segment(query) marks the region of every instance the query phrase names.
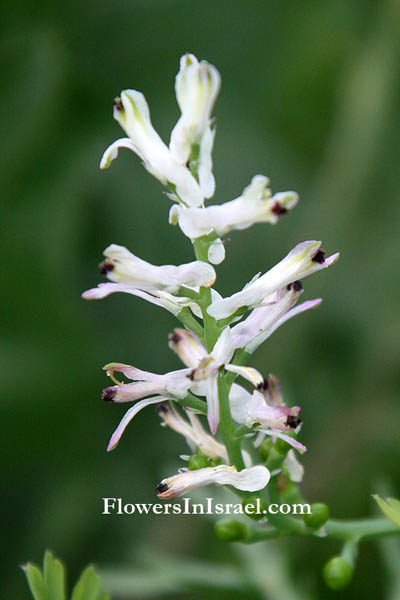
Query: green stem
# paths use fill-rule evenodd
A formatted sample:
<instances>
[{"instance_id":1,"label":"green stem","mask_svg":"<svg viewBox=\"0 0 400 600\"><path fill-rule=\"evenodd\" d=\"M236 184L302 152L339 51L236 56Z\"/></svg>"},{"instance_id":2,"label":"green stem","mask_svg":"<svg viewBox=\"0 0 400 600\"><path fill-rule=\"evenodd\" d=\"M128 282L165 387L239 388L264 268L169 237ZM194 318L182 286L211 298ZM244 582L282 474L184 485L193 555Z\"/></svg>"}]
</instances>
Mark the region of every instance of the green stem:
<instances>
[{"instance_id":1,"label":"green stem","mask_svg":"<svg viewBox=\"0 0 400 600\"><path fill-rule=\"evenodd\" d=\"M268 522L279 530L287 535L308 535L309 533L303 521L280 513L275 514L268 512ZM269 481L268 488L267 488L270 504L275 504L279 507L282 502L280 493L277 484L276 476Z\"/></svg>"},{"instance_id":2,"label":"green stem","mask_svg":"<svg viewBox=\"0 0 400 600\"><path fill-rule=\"evenodd\" d=\"M189 392L183 399L177 399L176 402L184 407L192 408L200 412L205 415L207 414L207 403L193 395Z\"/></svg>"},{"instance_id":3,"label":"green stem","mask_svg":"<svg viewBox=\"0 0 400 600\"><path fill-rule=\"evenodd\" d=\"M332 519L327 521L323 528L328 532L330 538L346 541L353 538L368 539L390 535L400 535L400 528L386 518L373 518L375 519L345 520L336 520Z\"/></svg>"},{"instance_id":4,"label":"green stem","mask_svg":"<svg viewBox=\"0 0 400 600\"><path fill-rule=\"evenodd\" d=\"M185 307L178 313L177 317L185 327L193 332L202 340L204 336L204 330L200 323L193 317L189 308Z\"/></svg>"},{"instance_id":5,"label":"green stem","mask_svg":"<svg viewBox=\"0 0 400 600\"><path fill-rule=\"evenodd\" d=\"M220 417L219 430L227 450L230 462L239 470L244 469L243 457L242 459L240 439L235 436L236 427L233 421L230 413L229 398L230 386L225 376L221 375L218 378L219 403L220 407Z\"/></svg>"}]
</instances>

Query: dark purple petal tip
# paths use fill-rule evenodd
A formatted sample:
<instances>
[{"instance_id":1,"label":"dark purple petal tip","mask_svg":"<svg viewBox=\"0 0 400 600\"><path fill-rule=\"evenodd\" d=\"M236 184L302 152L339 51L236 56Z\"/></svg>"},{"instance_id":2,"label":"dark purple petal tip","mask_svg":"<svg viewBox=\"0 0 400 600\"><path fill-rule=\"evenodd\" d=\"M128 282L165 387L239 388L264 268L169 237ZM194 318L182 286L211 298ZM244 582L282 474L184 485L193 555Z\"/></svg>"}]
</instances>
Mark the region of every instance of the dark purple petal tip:
<instances>
[{"instance_id":1,"label":"dark purple petal tip","mask_svg":"<svg viewBox=\"0 0 400 600\"><path fill-rule=\"evenodd\" d=\"M113 101L113 108L114 108L119 111L122 111L123 109L122 102L120 97L116 97Z\"/></svg>"},{"instance_id":2,"label":"dark purple petal tip","mask_svg":"<svg viewBox=\"0 0 400 600\"><path fill-rule=\"evenodd\" d=\"M286 425L293 429L296 429L302 422L300 418L296 416L292 415L287 416Z\"/></svg>"},{"instance_id":3,"label":"dark purple petal tip","mask_svg":"<svg viewBox=\"0 0 400 600\"><path fill-rule=\"evenodd\" d=\"M106 402L113 402L117 392L116 392L115 388L111 387L109 388L105 388L102 393L102 400L104 400Z\"/></svg>"},{"instance_id":4,"label":"dark purple petal tip","mask_svg":"<svg viewBox=\"0 0 400 600\"><path fill-rule=\"evenodd\" d=\"M312 260L313 262L317 262L319 264L323 264L325 261L325 251L323 250L318 250L316 254L313 256Z\"/></svg>"},{"instance_id":5,"label":"dark purple petal tip","mask_svg":"<svg viewBox=\"0 0 400 600\"><path fill-rule=\"evenodd\" d=\"M160 482L155 489L156 493L162 493L168 490L168 486L166 483Z\"/></svg>"},{"instance_id":6,"label":"dark purple petal tip","mask_svg":"<svg viewBox=\"0 0 400 600\"><path fill-rule=\"evenodd\" d=\"M103 261L99 263L98 268L100 274L105 275L106 275L114 269L114 264L108 261Z\"/></svg>"},{"instance_id":7,"label":"dark purple petal tip","mask_svg":"<svg viewBox=\"0 0 400 600\"><path fill-rule=\"evenodd\" d=\"M169 334L169 338L168 338L171 343L177 344L179 343L181 339L181 335L178 332L174 331L173 333Z\"/></svg>"},{"instance_id":8,"label":"dark purple petal tip","mask_svg":"<svg viewBox=\"0 0 400 600\"><path fill-rule=\"evenodd\" d=\"M299 280L296 281L291 283L287 286L288 291L289 290L292 290L296 292L299 292L303 290L303 286L301 281Z\"/></svg>"},{"instance_id":9,"label":"dark purple petal tip","mask_svg":"<svg viewBox=\"0 0 400 600\"><path fill-rule=\"evenodd\" d=\"M258 384L257 389L261 391L267 390L268 388L268 381L264 378L263 377L263 381Z\"/></svg>"},{"instance_id":10,"label":"dark purple petal tip","mask_svg":"<svg viewBox=\"0 0 400 600\"><path fill-rule=\"evenodd\" d=\"M271 209L273 214L279 217L280 216L286 213L287 213L287 209L281 206L279 202L277 201Z\"/></svg>"}]
</instances>

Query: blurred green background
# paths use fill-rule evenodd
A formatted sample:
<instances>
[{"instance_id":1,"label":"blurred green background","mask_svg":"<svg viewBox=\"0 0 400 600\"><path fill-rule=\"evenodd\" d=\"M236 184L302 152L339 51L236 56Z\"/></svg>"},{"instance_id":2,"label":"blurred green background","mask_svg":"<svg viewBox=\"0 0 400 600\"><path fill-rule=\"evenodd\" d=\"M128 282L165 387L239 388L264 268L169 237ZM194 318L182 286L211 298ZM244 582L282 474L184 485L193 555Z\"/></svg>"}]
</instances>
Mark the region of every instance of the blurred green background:
<instances>
[{"instance_id":1,"label":"blurred green background","mask_svg":"<svg viewBox=\"0 0 400 600\"><path fill-rule=\"evenodd\" d=\"M159 426L159 418L150 407L133 421L115 452L106 455L106 442L126 408L101 403L100 392L108 383L100 367L114 360L162 373L180 366L165 342L175 323L172 315L135 298L116 295L96 304L80 300L81 292L101 281L96 269L103 249L112 242L128 246L134 253L157 264L192 261L191 243L167 222L169 203L157 181L146 173L135 156L125 151L107 172L100 172L98 162L107 145L123 134L111 116L112 98L128 86L145 92L155 126L166 141L178 117L173 85L180 55L188 50L216 65L222 74L222 88L215 112L219 123L214 156L218 203L238 196L256 172L270 176L274 192L293 188L300 193L301 204L276 227L262 226L233 234L226 246L227 258L218 271L217 289L224 294L238 290L255 272L269 268L300 240L322 239L327 252L342 251L338 265L305 281L305 298L324 297L323 306L296 319L277 332L254 357L253 366L281 377L288 404L301 404L304 424L300 438L306 443L304 492L309 500L330 502L335 517L367 516L375 510L370 494L389 485L400 496L399 314L399 120L400 10L398 1L260 1L94 0L57 2L15 2L4 12L1 45L1 137L3 289L1 352L2 400L2 441L1 512L4 525L2 590L4 598L29 598L19 565L29 559L38 562L48 546L66 561L72 579L87 562L138 568L147 551L177 559L213 561L215 565L239 561L235 550L215 540L210 522L198 517L103 517L101 497L122 497L128 502L154 502L154 488L160 479L175 472L186 449L184 440ZM320 568L338 548L336 544L302 539L280 546L290 564L290 573L305 598L334 598L321 583ZM384 583L386 567L380 546L364 543L353 585L340 598L389 598L390 586ZM168 598L256 598L256 593L194 590L181 593L173 588ZM165 559L155 558L149 571L154 578ZM262 545L248 551L265 565ZM265 597L288 600L290 595L279 589ZM146 582L139 583L136 598L146 598Z\"/></svg>"}]
</instances>

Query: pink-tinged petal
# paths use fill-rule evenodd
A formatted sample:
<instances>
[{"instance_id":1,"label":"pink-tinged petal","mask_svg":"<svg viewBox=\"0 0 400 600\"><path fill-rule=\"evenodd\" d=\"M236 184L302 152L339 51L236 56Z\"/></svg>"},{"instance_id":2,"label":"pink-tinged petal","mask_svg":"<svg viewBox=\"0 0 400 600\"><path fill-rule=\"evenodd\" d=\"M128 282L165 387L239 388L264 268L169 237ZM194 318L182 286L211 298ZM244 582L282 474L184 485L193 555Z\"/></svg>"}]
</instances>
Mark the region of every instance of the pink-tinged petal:
<instances>
[{"instance_id":1,"label":"pink-tinged petal","mask_svg":"<svg viewBox=\"0 0 400 600\"><path fill-rule=\"evenodd\" d=\"M186 366L194 369L199 365L200 361L207 356L206 350L196 335L190 331L182 329L175 329L169 337L169 346L179 357Z\"/></svg>"},{"instance_id":2,"label":"pink-tinged petal","mask_svg":"<svg viewBox=\"0 0 400 600\"><path fill-rule=\"evenodd\" d=\"M138 402L126 412L112 436L107 447L107 451L113 450L117 445L124 431L129 423L134 417L137 413L147 406L158 403L166 401L165 397L160 396L160 397L153 398L142 400Z\"/></svg>"},{"instance_id":3,"label":"pink-tinged petal","mask_svg":"<svg viewBox=\"0 0 400 600\"><path fill-rule=\"evenodd\" d=\"M269 336L284 323L293 317L306 311L314 308L320 305L323 299L319 298L313 300L307 301L290 310L276 321L276 322L269 332Z\"/></svg>"},{"instance_id":4,"label":"pink-tinged petal","mask_svg":"<svg viewBox=\"0 0 400 600\"><path fill-rule=\"evenodd\" d=\"M207 392L206 396L208 408L208 421L211 433L216 434L218 428L219 422L219 405L218 382L217 373L216 373L209 376L207 380Z\"/></svg>"},{"instance_id":5,"label":"pink-tinged petal","mask_svg":"<svg viewBox=\"0 0 400 600\"><path fill-rule=\"evenodd\" d=\"M118 386L113 386L105 388L102 393L102 399L107 402L118 403L122 403L131 402L148 396L152 396L156 394L159 394L165 391L163 385L157 384L150 382L134 382L136 383L125 384Z\"/></svg>"},{"instance_id":6,"label":"pink-tinged petal","mask_svg":"<svg viewBox=\"0 0 400 600\"><path fill-rule=\"evenodd\" d=\"M307 447L302 444L295 439L290 436L283 433L279 431L273 430L263 430L266 434L270 436L279 438L285 441L290 445L296 449L301 453L303 453L307 451Z\"/></svg>"},{"instance_id":7,"label":"pink-tinged petal","mask_svg":"<svg viewBox=\"0 0 400 600\"><path fill-rule=\"evenodd\" d=\"M114 363L109 363L102 368L108 373L106 374L112 373L115 371L123 373L127 377L133 381L147 381L154 382L159 380L162 375L155 374L151 372L144 371L133 366L120 363L112 362Z\"/></svg>"},{"instance_id":8,"label":"pink-tinged petal","mask_svg":"<svg viewBox=\"0 0 400 600\"><path fill-rule=\"evenodd\" d=\"M134 383L123 384L107 388L103 392L103 399L112 402L130 402L144 397L162 393L169 394L180 398L185 396L192 382L189 378L192 369L183 369L162 375L156 374L138 369L129 365L117 363L111 363L103 367L112 378L114 371L121 372L127 377L131 379Z\"/></svg>"}]
</instances>

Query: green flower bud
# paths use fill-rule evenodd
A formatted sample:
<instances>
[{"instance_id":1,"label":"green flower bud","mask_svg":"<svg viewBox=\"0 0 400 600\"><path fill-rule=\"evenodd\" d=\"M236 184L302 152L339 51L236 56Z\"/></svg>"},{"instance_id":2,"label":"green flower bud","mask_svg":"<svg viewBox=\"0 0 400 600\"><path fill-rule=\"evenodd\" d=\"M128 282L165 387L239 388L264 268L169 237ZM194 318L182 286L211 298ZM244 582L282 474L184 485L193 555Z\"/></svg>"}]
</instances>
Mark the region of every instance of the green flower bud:
<instances>
[{"instance_id":1,"label":"green flower bud","mask_svg":"<svg viewBox=\"0 0 400 600\"><path fill-rule=\"evenodd\" d=\"M336 591L341 590L348 586L351 581L353 573L353 568L342 556L335 556L326 563L323 570L324 581L329 588Z\"/></svg>"},{"instance_id":2,"label":"green flower bud","mask_svg":"<svg viewBox=\"0 0 400 600\"><path fill-rule=\"evenodd\" d=\"M322 503L312 503L311 506L311 514L305 514L303 518L305 523L309 528L314 529L318 529L326 523L329 518L329 508L326 504Z\"/></svg>"},{"instance_id":3,"label":"green flower bud","mask_svg":"<svg viewBox=\"0 0 400 600\"><path fill-rule=\"evenodd\" d=\"M268 437L263 441L259 448L259 452L261 459L265 462L266 462L270 454L273 444L272 438Z\"/></svg>"},{"instance_id":4,"label":"green flower bud","mask_svg":"<svg viewBox=\"0 0 400 600\"><path fill-rule=\"evenodd\" d=\"M245 540L247 536L247 527L242 523L233 519L222 519L216 522L214 527L216 535L221 541L228 542L236 542Z\"/></svg>"},{"instance_id":5,"label":"green flower bud","mask_svg":"<svg viewBox=\"0 0 400 600\"><path fill-rule=\"evenodd\" d=\"M254 520L259 520L266 517L267 510L267 506L265 502L261 497L257 496L249 496L243 500L242 504L245 514L249 517Z\"/></svg>"},{"instance_id":6,"label":"green flower bud","mask_svg":"<svg viewBox=\"0 0 400 600\"><path fill-rule=\"evenodd\" d=\"M197 453L189 457L188 462L188 466L189 470L196 470L212 466L210 461L208 457L201 453Z\"/></svg>"}]
</instances>

